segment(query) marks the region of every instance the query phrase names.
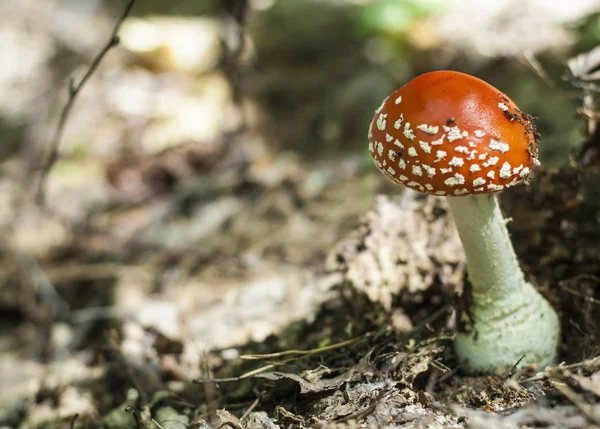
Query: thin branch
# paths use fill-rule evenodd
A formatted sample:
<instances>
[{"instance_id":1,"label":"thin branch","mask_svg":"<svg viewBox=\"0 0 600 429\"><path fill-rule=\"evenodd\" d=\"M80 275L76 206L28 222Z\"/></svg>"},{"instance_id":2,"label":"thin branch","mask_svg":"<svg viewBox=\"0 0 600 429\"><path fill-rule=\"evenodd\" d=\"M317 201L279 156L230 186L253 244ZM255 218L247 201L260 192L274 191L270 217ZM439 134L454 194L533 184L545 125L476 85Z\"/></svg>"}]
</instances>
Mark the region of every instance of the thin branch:
<instances>
[{"instance_id":1,"label":"thin branch","mask_svg":"<svg viewBox=\"0 0 600 429\"><path fill-rule=\"evenodd\" d=\"M225 44L226 48L223 55L221 67L232 87L233 97L233 101L238 105L241 100L240 75L240 61L246 47L246 41L244 31L245 26L249 9L248 0L227 0L222 2L223 9L230 15L233 20L230 30L233 32L232 37Z\"/></svg>"},{"instance_id":2,"label":"thin branch","mask_svg":"<svg viewBox=\"0 0 600 429\"><path fill-rule=\"evenodd\" d=\"M217 393L217 385L215 381L211 382L212 374L208 352L205 349L202 354L202 362L204 373L207 380L204 384L204 393L206 406L207 418L213 428L217 423L218 400Z\"/></svg>"},{"instance_id":3,"label":"thin branch","mask_svg":"<svg viewBox=\"0 0 600 429\"><path fill-rule=\"evenodd\" d=\"M268 359L273 358L280 357L288 355L310 355L340 348L350 345L363 338L372 334L370 333L365 334L365 335L347 340L334 344L318 348L307 350L287 350L280 352L265 354L248 354L240 356L241 359L250 360Z\"/></svg>"},{"instance_id":4,"label":"thin branch","mask_svg":"<svg viewBox=\"0 0 600 429\"><path fill-rule=\"evenodd\" d=\"M583 397L574 391L565 383L558 382L550 379L550 384L574 404L578 408L582 411L589 420L597 424L600 424L600 416L597 411L593 405L585 401Z\"/></svg>"},{"instance_id":5,"label":"thin branch","mask_svg":"<svg viewBox=\"0 0 600 429\"><path fill-rule=\"evenodd\" d=\"M260 401L260 396L256 398L250 406L244 413L239 420L241 422L243 422L252 412L258 405Z\"/></svg>"},{"instance_id":6,"label":"thin branch","mask_svg":"<svg viewBox=\"0 0 600 429\"><path fill-rule=\"evenodd\" d=\"M543 66L531 51L524 51L523 54L523 58L529 67L539 76L541 80L545 83L551 88L555 88L556 85Z\"/></svg>"},{"instance_id":7,"label":"thin branch","mask_svg":"<svg viewBox=\"0 0 600 429\"><path fill-rule=\"evenodd\" d=\"M79 415L77 412L76 415L75 413L71 419L70 424L70 429L75 429L75 423L79 416Z\"/></svg>"},{"instance_id":8,"label":"thin branch","mask_svg":"<svg viewBox=\"0 0 600 429\"><path fill-rule=\"evenodd\" d=\"M559 371L568 370L579 368L585 368L594 371L600 368L600 355L593 358L571 364L563 364L563 363L550 367L548 367L542 371L531 377L519 380L518 380L520 384L527 383L535 381L539 381L547 379L551 377L557 377Z\"/></svg>"},{"instance_id":9,"label":"thin branch","mask_svg":"<svg viewBox=\"0 0 600 429\"><path fill-rule=\"evenodd\" d=\"M131 413L134 417L134 419L136 423L136 429L140 429L141 423L141 419L139 410L134 406L132 405L128 405L125 407L125 411Z\"/></svg>"},{"instance_id":10,"label":"thin branch","mask_svg":"<svg viewBox=\"0 0 600 429\"><path fill-rule=\"evenodd\" d=\"M129 0L123 12L116 23L108 41L93 60L87 71L78 83L75 83L74 79L70 80L68 91L68 99L61 112L57 127L50 142L49 153L48 157L41 167L35 193L35 198L38 205L43 205L45 196L44 195L45 184L48 175L52 168L59 158L59 149L65 127L74 104L79 93L87 82L92 76L107 53L120 42L118 35L121 25L128 16L136 0Z\"/></svg>"}]
</instances>

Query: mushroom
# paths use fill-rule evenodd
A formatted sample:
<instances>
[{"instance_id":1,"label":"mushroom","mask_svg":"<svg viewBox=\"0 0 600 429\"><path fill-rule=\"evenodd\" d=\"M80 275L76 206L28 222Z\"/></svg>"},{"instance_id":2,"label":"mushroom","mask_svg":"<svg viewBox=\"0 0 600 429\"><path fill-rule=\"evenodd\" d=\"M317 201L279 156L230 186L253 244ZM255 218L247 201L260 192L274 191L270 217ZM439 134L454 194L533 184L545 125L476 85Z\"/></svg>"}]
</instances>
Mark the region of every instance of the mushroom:
<instances>
[{"instance_id":1,"label":"mushroom","mask_svg":"<svg viewBox=\"0 0 600 429\"><path fill-rule=\"evenodd\" d=\"M369 149L377 168L395 182L414 190L446 198L466 255L471 292L464 294L465 308L460 316L459 330L455 342L455 352L467 373L492 372L500 367L551 364L555 359L560 329L557 315L551 306L533 286L526 281L511 243L506 226L494 193L528 180L534 166L538 165L537 154L537 134L530 116L523 114L508 97L494 87L475 77L454 71L437 71L418 76L389 96L377 110L369 129Z\"/></svg>"}]
</instances>

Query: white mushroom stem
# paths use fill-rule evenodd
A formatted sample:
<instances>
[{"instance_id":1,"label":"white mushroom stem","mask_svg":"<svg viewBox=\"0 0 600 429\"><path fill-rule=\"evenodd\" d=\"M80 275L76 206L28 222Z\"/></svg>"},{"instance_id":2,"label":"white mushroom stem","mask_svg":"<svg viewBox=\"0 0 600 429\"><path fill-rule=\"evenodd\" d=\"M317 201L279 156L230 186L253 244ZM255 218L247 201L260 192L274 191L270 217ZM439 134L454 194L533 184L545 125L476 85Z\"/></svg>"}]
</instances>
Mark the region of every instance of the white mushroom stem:
<instances>
[{"instance_id":1,"label":"white mushroom stem","mask_svg":"<svg viewBox=\"0 0 600 429\"><path fill-rule=\"evenodd\" d=\"M470 372L491 372L500 367L509 368L519 362L519 366L534 364L544 366L552 363L555 359L560 331L558 317L548 302L525 280L509 237L505 223L494 195L475 195L460 197L446 197L466 254L471 292L466 301L469 305L461 316L461 325L455 341L455 350L465 369Z\"/></svg>"}]
</instances>

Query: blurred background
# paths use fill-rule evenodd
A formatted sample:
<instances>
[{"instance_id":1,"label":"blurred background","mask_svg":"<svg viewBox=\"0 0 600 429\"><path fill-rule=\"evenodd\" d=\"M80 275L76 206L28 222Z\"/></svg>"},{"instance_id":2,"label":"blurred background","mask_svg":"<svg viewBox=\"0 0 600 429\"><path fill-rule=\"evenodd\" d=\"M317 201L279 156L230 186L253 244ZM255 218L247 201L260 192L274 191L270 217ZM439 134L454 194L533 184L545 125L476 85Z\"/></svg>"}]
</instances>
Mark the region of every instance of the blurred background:
<instances>
[{"instance_id":1,"label":"blurred background","mask_svg":"<svg viewBox=\"0 0 600 429\"><path fill-rule=\"evenodd\" d=\"M600 0L219 0L137 1L119 30L120 44L109 51L77 98L60 142L59 157L43 184L45 205L36 204L34 193L73 80L77 84L108 39L127 2L123 0L4 0L0 1L0 365L0 427L35 425L78 413L103 416L125 399L130 380L121 369L102 365L117 354L143 369L145 390L180 389L183 382L202 374L202 353L216 349L218 362L237 358L236 344L267 339L295 320L310 319L327 298L334 279L326 275L325 261L334 244L356 227L379 193L401 194L373 169L366 150L366 128L382 99L417 74L437 69L452 69L476 75L507 93L522 110L535 116L542 136L540 159L548 168L569 165L571 155L584 143L584 121L578 115L584 92L572 82L565 61L596 46L600 40Z\"/></svg>"}]
</instances>

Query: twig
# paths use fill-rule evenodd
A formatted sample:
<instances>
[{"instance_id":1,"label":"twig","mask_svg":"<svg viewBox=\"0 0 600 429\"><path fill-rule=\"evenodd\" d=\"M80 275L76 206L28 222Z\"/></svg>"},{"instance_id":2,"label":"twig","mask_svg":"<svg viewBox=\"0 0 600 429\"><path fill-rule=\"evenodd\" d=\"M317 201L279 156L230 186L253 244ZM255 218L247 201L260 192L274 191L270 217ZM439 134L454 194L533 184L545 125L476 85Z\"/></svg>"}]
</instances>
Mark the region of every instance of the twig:
<instances>
[{"instance_id":1,"label":"twig","mask_svg":"<svg viewBox=\"0 0 600 429\"><path fill-rule=\"evenodd\" d=\"M525 379L519 380L519 384L536 381L539 381L555 376L557 370L567 370L579 368L584 367L589 367L593 368L600 367L600 356L598 356L593 358L571 364L561 364L550 367L541 372L540 372L533 376Z\"/></svg>"},{"instance_id":2,"label":"twig","mask_svg":"<svg viewBox=\"0 0 600 429\"><path fill-rule=\"evenodd\" d=\"M77 84L71 79L69 85L67 102L61 112L57 127L50 142L49 154L42 166L40 172L35 192L35 198L38 205L42 206L44 202L44 189L47 176L59 157L59 149L63 133L72 108L80 91L95 72L108 51L119 44L120 40L118 35L121 25L128 16L136 0L129 0L122 14L117 21L108 41L93 60L87 71Z\"/></svg>"},{"instance_id":3,"label":"twig","mask_svg":"<svg viewBox=\"0 0 600 429\"><path fill-rule=\"evenodd\" d=\"M526 356L526 354L523 354L513 365L510 370L506 378L508 378L507 379L512 377L515 371L520 363Z\"/></svg>"},{"instance_id":4,"label":"twig","mask_svg":"<svg viewBox=\"0 0 600 429\"><path fill-rule=\"evenodd\" d=\"M245 27L248 11L248 0L230 0L222 2L223 7L234 21L231 27L233 33L230 42L224 44L227 48L224 52L221 67L232 86L233 100L237 105L241 100L240 77L240 60L246 46L246 40L244 34L244 25Z\"/></svg>"},{"instance_id":5,"label":"twig","mask_svg":"<svg viewBox=\"0 0 600 429\"><path fill-rule=\"evenodd\" d=\"M573 295L581 298L588 302L596 305L600 304L600 300L594 298L590 296L587 296L579 292L567 285L567 283L576 279L571 279L568 281L563 281L559 282L559 287L564 290ZM576 277L577 279L582 278L585 280L591 280L597 283L600 283L600 279L594 276L582 274L582 275Z\"/></svg>"},{"instance_id":6,"label":"twig","mask_svg":"<svg viewBox=\"0 0 600 429\"><path fill-rule=\"evenodd\" d=\"M153 418L151 419L152 423L153 423L160 429L165 429L162 425L157 422L159 421L157 421Z\"/></svg>"},{"instance_id":7,"label":"twig","mask_svg":"<svg viewBox=\"0 0 600 429\"><path fill-rule=\"evenodd\" d=\"M282 365L298 360L304 359L313 355L312 353L298 357L293 357L269 364L247 372L238 377L220 378L211 378L197 379L191 380L195 384L203 384L231 382L241 381L258 375L262 373L275 368Z\"/></svg>"},{"instance_id":8,"label":"twig","mask_svg":"<svg viewBox=\"0 0 600 429\"><path fill-rule=\"evenodd\" d=\"M216 381L212 380L212 372L210 366L208 351L205 350L202 355L202 363L206 379L204 386L204 393L207 411L208 420L213 427L216 425L218 405L217 390Z\"/></svg>"},{"instance_id":9,"label":"twig","mask_svg":"<svg viewBox=\"0 0 600 429\"><path fill-rule=\"evenodd\" d=\"M71 419L70 424L70 429L74 429L75 427L75 423L79 416L79 415L77 412L76 415L75 413Z\"/></svg>"},{"instance_id":10,"label":"twig","mask_svg":"<svg viewBox=\"0 0 600 429\"><path fill-rule=\"evenodd\" d=\"M244 413L241 417L239 422L243 422L259 404L260 397L257 397L250 406Z\"/></svg>"},{"instance_id":11,"label":"twig","mask_svg":"<svg viewBox=\"0 0 600 429\"><path fill-rule=\"evenodd\" d=\"M551 88L555 88L556 86L552 79L539 61L531 51L523 51L523 57L528 66L540 77L543 82L547 84Z\"/></svg>"},{"instance_id":12,"label":"twig","mask_svg":"<svg viewBox=\"0 0 600 429\"><path fill-rule=\"evenodd\" d=\"M284 365L291 362L308 357L313 355L312 353L299 357L294 357L286 359L263 366L245 373L238 377L240 381L254 376L275 368L278 366Z\"/></svg>"},{"instance_id":13,"label":"twig","mask_svg":"<svg viewBox=\"0 0 600 429\"><path fill-rule=\"evenodd\" d=\"M450 369L450 371L449 371L440 377L432 386L432 391L435 386L443 383L459 372L462 368L462 364L458 364L455 368Z\"/></svg>"},{"instance_id":14,"label":"twig","mask_svg":"<svg viewBox=\"0 0 600 429\"><path fill-rule=\"evenodd\" d=\"M600 415L596 412L595 407L584 400L583 398L564 383L558 382L550 379L550 384L557 390L562 394L584 413L589 420L597 424L600 424Z\"/></svg>"},{"instance_id":15,"label":"twig","mask_svg":"<svg viewBox=\"0 0 600 429\"><path fill-rule=\"evenodd\" d=\"M139 429L140 427L141 420L139 411L135 406L131 405L128 405L125 407L125 411L130 413L133 415L136 422L136 429Z\"/></svg>"},{"instance_id":16,"label":"twig","mask_svg":"<svg viewBox=\"0 0 600 429\"><path fill-rule=\"evenodd\" d=\"M334 344L318 348L306 350L285 350L285 351L267 354L249 354L240 356L241 359L250 360L254 360L267 359L285 356L288 355L307 355L314 354L331 350L344 347L352 344L366 336L370 336L372 334L368 333L365 335L347 340Z\"/></svg>"}]
</instances>

